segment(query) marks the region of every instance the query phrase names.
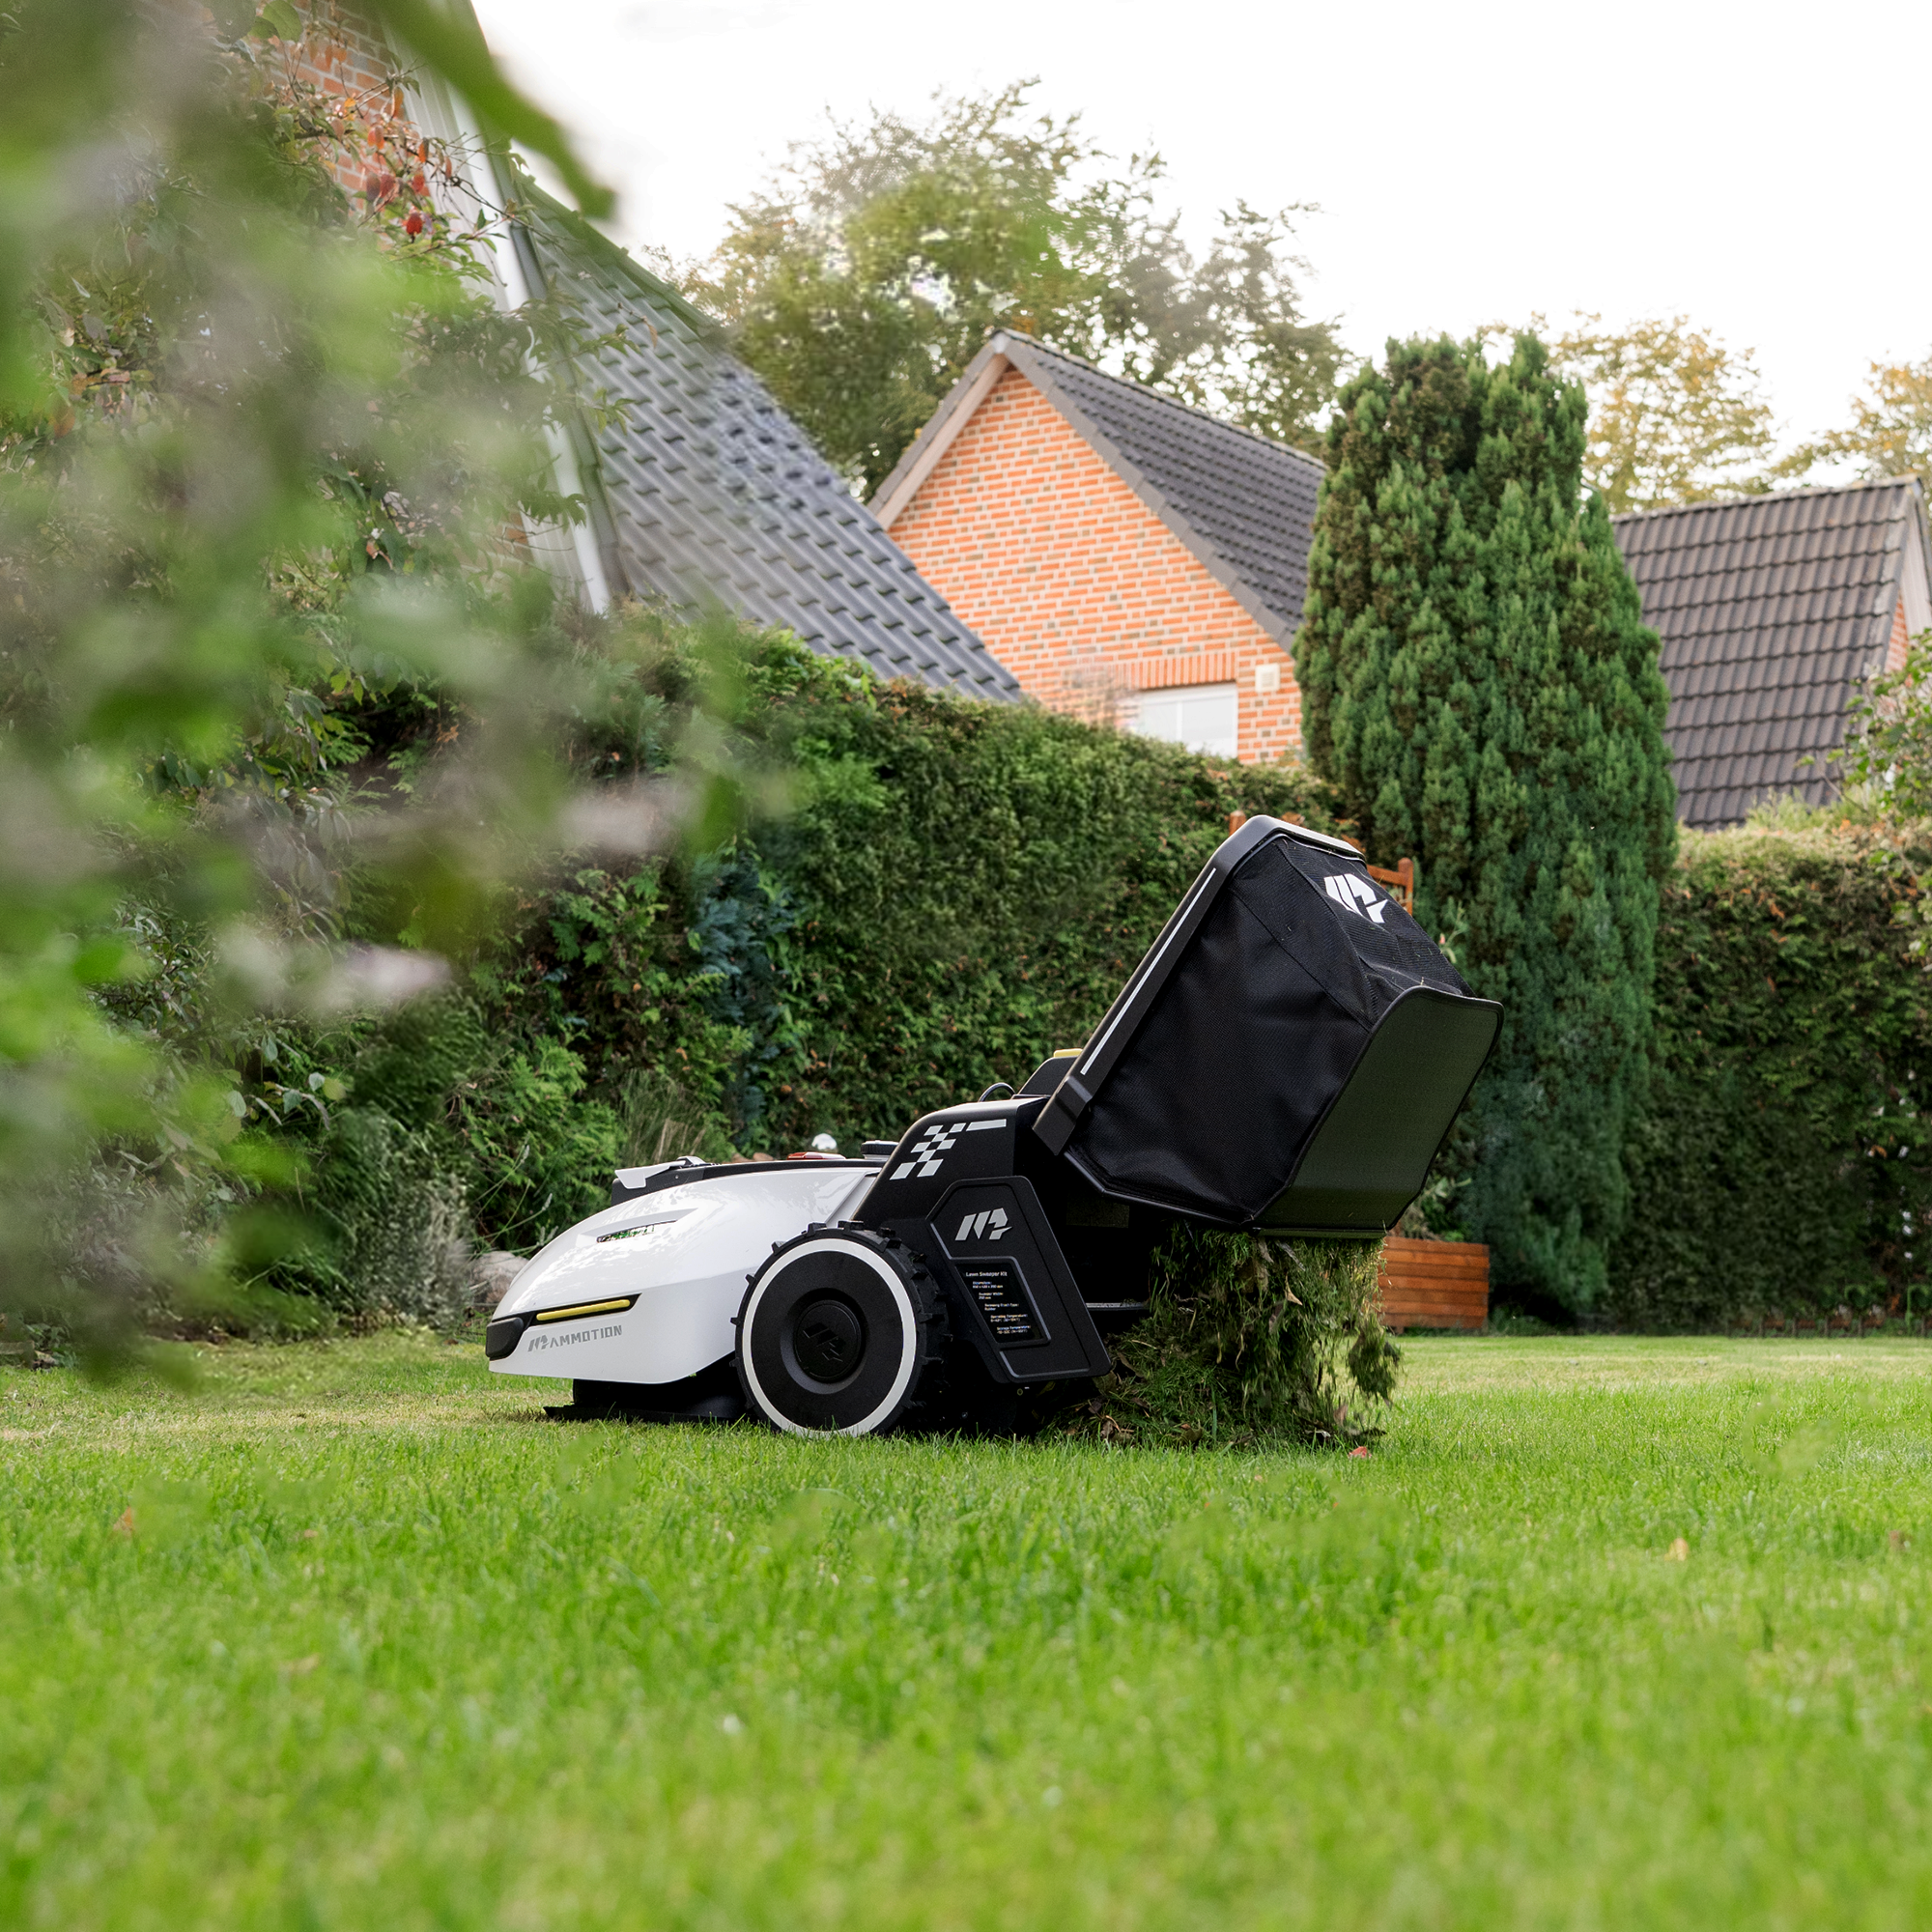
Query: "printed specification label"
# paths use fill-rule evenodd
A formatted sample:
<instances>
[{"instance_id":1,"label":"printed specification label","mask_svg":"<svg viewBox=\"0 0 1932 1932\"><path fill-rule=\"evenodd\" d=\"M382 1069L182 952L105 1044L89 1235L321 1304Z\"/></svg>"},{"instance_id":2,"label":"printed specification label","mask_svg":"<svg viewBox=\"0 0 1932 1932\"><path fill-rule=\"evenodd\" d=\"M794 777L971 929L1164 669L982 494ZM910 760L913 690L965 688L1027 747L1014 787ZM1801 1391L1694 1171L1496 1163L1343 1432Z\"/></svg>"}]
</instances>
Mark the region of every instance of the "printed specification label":
<instances>
[{"instance_id":1,"label":"printed specification label","mask_svg":"<svg viewBox=\"0 0 1932 1932\"><path fill-rule=\"evenodd\" d=\"M969 1292L986 1318L999 1346L1007 1347L1046 1341L1016 1264L1007 1258L958 1263Z\"/></svg>"}]
</instances>

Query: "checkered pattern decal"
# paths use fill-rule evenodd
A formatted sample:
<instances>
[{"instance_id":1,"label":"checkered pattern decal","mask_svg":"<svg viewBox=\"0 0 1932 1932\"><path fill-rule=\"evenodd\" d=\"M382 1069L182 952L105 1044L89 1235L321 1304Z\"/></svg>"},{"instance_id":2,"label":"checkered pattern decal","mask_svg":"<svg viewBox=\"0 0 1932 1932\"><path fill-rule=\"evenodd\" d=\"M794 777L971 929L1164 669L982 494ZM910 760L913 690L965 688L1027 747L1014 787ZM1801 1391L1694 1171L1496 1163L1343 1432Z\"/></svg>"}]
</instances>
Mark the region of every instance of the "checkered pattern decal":
<instances>
[{"instance_id":1,"label":"checkered pattern decal","mask_svg":"<svg viewBox=\"0 0 1932 1932\"><path fill-rule=\"evenodd\" d=\"M927 1128L911 1150L911 1158L897 1167L891 1178L895 1180L903 1179L917 1172L918 1178L928 1178L939 1173L945 1153L955 1146L961 1127L941 1123Z\"/></svg>"}]
</instances>

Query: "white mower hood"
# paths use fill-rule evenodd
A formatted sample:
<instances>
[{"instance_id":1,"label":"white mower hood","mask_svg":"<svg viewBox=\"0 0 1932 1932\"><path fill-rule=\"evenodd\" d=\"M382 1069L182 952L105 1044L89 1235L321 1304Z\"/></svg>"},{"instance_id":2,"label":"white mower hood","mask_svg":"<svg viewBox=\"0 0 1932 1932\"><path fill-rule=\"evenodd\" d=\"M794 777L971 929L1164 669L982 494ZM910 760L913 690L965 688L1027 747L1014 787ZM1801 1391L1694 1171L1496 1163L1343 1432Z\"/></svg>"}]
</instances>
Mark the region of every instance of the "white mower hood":
<instances>
[{"instance_id":1,"label":"white mower hood","mask_svg":"<svg viewBox=\"0 0 1932 1932\"><path fill-rule=\"evenodd\" d=\"M877 1177L877 1166L798 1160L705 1170L697 1179L666 1185L588 1217L554 1239L522 1270L495 1317L524 1317L526 1324L513 1350L490 1365L496 1373L650 1384L680 1381L731 1355L735 1341L733 1325L751 1274L777 1245L814 1224L848 1219ZM618 1180L638 1186L665 1170L629 1170Z\"/></svg>"}]
</instances>

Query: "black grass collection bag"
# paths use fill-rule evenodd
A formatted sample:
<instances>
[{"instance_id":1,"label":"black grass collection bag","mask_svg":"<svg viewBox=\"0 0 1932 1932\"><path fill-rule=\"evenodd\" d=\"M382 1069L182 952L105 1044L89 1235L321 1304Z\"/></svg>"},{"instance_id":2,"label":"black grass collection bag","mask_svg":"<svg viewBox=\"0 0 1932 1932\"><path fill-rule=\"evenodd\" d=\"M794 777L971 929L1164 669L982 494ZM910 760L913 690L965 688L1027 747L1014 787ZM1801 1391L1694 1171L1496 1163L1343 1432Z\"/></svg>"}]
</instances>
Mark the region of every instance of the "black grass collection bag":
<instances>
[{"instance_id":1,"label":"black grass collection bag","mask_svg":"<svg viewBox=\"0 0 1932 1932\"><path fill-rule=\"evenodd\" d=\"M1420 1188L1431 1161L1495 1038L1502 1009L1476 997L1414 920L1370 879L1364 860L1346 841L1262 816L1249 821L1216 852L1040 1115L1034 1131L1103 1194L1168 1209L1223 1227L1308 1233L1380 1235Z\"/></svg>"}]
</instances>

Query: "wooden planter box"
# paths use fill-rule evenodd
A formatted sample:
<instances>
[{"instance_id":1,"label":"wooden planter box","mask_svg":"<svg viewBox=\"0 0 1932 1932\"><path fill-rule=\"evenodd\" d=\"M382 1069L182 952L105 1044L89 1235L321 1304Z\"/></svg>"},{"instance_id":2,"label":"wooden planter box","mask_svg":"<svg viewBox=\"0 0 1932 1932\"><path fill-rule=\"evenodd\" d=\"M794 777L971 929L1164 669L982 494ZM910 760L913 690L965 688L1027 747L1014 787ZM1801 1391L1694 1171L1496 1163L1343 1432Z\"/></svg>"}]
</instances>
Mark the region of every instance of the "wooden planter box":
<instances>
[{"instance_id":1,"label":"wooden planter box","mask_svg":"<svg viewBox=\"0 0 1932 1932\"><path fill-rule=\"evenodd\" d=\"M1400 1332L1410 1327L1444 1329L1480 1329L1487 1322L1489 1298L1489 1251L1486 1245L1391 1236L1384 1243L1380 1283L1380 1313L1385 1325Z\"/></svg>"}]
</instances>

